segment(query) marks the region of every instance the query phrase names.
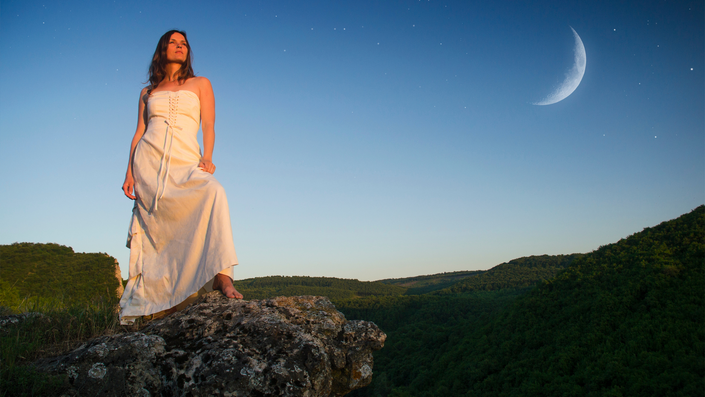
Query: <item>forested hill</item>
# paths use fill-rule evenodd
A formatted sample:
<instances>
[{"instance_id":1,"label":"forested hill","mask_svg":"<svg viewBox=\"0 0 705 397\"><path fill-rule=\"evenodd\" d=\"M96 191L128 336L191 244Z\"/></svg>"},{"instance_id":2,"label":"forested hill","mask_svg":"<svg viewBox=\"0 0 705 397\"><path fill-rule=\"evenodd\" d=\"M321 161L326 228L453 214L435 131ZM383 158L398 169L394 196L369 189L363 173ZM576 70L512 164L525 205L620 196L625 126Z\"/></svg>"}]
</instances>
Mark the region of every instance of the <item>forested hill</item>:
<instances>
[{"instance_id":1,"label":"forested hill","mask_svg":"<svg viewBox=\"0 0 705 397\"><path fill-rule=\"evenodd\" d=\"M446 288L460 281L469 277L476 276L485 272L484 270L478 270L476 271L467 271L447 272L436 274L403 278L399 278L378 280L377 282L408 288L406 295L415 295L422 294Z\"/></svg>"},{"instance_id":2,"label":"forested hill","mask_svg":"<svg viewBox=\"0 0 705 397\"><path fill-rule=\"evenodd\" d=\"M569 266L575 259L580 258L584 254L573 254L569 255L549 255L522 257L496 266L474 277L466 278L436 293L441 294L451 294L475 291L490 291L504 289L519 289L533 286L542 281L553 278L562 270Z\"/></svg>"},{"instance_id":3,"label":"forested hill","mask_svg":"<svg viewBox=\"0 0 705 397\"><path fill-rule=\"evenodd\" d=\"M388 329L388 343L375 359L375 378L371 386L350 396L569 396L702 396L705 377L705 220L705 207L701 206L690 213L638 233L575 259L567 269L491 313L479 314L464 309L462 317L451 309L481 292L439 296L418 307L415 312L424 311L430 320L420 317L400 319L399 326ZM377 311L395 312L394 307L379 307Z\"/></svg>"},{"instance_id":4,"label":"forested hill","mask_svg":"<svg viewBox=\"0 0 705 397\"><path fill-rule=\"evenodd\" d=\"M116 274L116 259L103 253L75 253L72 248L57 244L15 243L10 245L0 245L0 305L9 308L16 307L26 297L32 297L51 300L68 304L75 302L88 302L108 296L115 299L120 282Z\"/></svg>"},{"instance_id":5,"label":"forested hill","mask_svg":"<svg viewBox=\"0 0 705 397\"><path fill-rule=\"evenodd\" d=\"M407 288L375 282L362 282L357 280L326 277L282 276L270 276L234 281L235 288L249 299L262 299L277 296L315 295L326 296L333 300L342 299L348 299L374 295L379 296L387 296L402 295Z\"/></svg>"},{"instance_id":6,"label":"forested hill","mask_svg":"<svg viewBox=\"0 0 705 397\"><path fill-rule=\"evenodd\" d=\"M290 276L278 276L262 277L235 281L236 288L251 299L261 299L275 296L314 295L323 295L335 300L372 296L419 295L431 293L442 294L454 294L475 291L493 291L507 289L521 289L534 286L539 282L553 277L583 254L549 256L545 255L519 258L496 266L489 270L463 271L442 273L404 278L378 280L373 282L363 282L356 280L325 277Z\"/></svg>"}]
</instances>

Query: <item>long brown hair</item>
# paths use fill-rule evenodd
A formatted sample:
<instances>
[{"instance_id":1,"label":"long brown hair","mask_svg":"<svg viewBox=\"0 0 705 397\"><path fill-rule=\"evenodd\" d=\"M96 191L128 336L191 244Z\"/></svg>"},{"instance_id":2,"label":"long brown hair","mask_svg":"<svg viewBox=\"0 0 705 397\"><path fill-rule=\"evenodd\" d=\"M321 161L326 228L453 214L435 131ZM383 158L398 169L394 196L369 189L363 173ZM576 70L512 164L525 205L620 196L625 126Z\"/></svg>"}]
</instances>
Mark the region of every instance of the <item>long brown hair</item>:
<instances>
[{"instance_id":1,"label":"long brown hair","mask_svg":"<svg viewBox=\"0 0 705 397\"><path fill-rule=\"evenodd\" d=\"M177 79L181 85L187 79L195 76L192 66L192 51L185 32L177 30L170 30L161 37L158 43L149 68L148 77L149 86L147 91L150 92L158 86L166 77L166 70L167 58L166 53L172 34L177 33L183 35L186 42L186 46L188 50L186 60L177 73Z\"/></svg>"}]
</instances>

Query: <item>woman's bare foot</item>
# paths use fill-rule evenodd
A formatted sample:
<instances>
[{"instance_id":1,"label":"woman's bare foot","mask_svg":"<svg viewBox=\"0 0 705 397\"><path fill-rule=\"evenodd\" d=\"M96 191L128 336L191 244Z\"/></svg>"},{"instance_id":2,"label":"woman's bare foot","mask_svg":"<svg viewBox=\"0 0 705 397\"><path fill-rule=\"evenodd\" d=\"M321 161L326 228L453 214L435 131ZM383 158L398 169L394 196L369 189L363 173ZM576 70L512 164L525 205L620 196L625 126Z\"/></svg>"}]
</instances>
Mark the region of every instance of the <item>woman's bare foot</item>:
<instances>
[{"instance_id":1,"label":"woman's bare foot","mask_svg":"<svg viewBox=\"0 0 705 397\"><path fill-rule=\"evenodd\" d=\"M221 274L217 274L213 282L212 286L213 290L218 290L222 292L226 297L230 298L239 299L243 299L243 295L238 292L234 287L232 283L232 279L225 275Z\"/></svg>"}]
</instances>

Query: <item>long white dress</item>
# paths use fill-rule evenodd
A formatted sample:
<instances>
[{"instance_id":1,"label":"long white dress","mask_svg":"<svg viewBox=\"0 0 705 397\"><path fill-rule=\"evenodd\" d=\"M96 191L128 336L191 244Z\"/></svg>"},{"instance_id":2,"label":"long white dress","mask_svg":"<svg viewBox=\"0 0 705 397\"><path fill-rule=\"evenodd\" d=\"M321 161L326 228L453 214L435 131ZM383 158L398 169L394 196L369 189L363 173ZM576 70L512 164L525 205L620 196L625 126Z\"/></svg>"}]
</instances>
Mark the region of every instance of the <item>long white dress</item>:
<instances>
[{"instance_id":1,"label":"long white dress","mask_svg":"<svg viewBox=\"0 0 705 397\"><path fill-rule=\"evenodd\" d=\"M148 121L146 131L136 147L132 167L137 197L128 234L127 245L130 250L129 279L120 302L122 323L129 323L137 317L156 313L176 306L203 287L209 288L217 272L226 272L238 263L234 247L227 199L223 188L213 175L198 168L201 153L197 138L200 121L200 101L196 94L188 90L162 91L151 94L147 103Z\"/></svg>"}]
</instances>

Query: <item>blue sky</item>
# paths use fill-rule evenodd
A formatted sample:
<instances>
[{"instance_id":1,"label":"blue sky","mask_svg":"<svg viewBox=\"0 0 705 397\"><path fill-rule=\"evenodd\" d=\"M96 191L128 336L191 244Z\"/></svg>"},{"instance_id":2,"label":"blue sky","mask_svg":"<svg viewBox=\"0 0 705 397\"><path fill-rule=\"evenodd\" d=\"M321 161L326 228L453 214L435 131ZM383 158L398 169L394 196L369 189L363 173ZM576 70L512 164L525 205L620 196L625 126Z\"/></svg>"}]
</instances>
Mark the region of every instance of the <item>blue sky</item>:
<instances>
[{"instance_id":1,"label":"blue sky","mask_svg":"<svg viewBox=\"0 0 705 397\"><path fill-rule=\"evenodd\" d=\"M133 203L121 194L130 141L136 125L138 95L159 36L173 28L185 30L193 47L195 73L210 78L216 95L216 176L227 191L238 259L237 278L276 275L330 276L368 280L463 270L487 269L520 256L587 252L684 213L705 202L704 10L702 1L355 1L338 1L186 1L0 1L0 154L6 163L2 181L0 245L23 241L61 243L81 252L106 252L119 260L126 279L129 250L124 246ZM587 68L581 84L569 98L550 106L531 105L553 91L573 64L573 27L580 36L587 52Z\"/></svg>"}]
</instances>

